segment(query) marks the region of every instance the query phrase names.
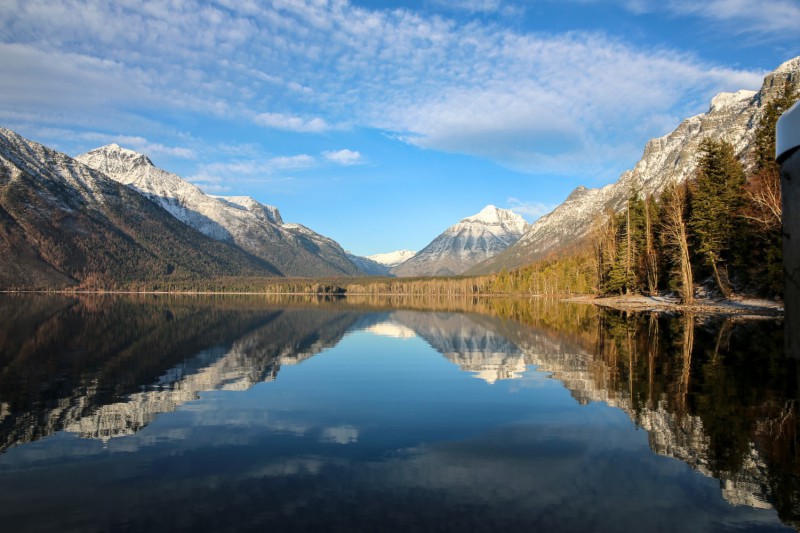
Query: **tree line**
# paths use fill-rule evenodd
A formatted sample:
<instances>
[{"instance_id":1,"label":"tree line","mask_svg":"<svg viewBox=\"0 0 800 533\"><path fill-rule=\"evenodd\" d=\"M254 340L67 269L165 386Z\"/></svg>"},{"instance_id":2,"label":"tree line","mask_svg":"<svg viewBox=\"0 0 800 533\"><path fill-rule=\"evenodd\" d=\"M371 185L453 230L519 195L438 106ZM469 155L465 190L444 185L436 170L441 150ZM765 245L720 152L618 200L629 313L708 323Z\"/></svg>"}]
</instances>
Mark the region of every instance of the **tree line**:
<instances>
[{"instance_id":1,"label":"tree line","mask_svg":"<svg viewBox=\"0 0 800 533\"><path fill-rule=\"evenodd\" d=\"M706 138L700 143L697 170L692 178L684 182L670 184L658 198L632 190L621 213L608 213L605 223L599 226L592 240L597 279L596 286L601 294L658 293L662 291L676 291L687 304L694 299L697 280L708 281L711 289L727 298L734 292L780 297L783 289L780 174L775 160L775 125L779 116L798 99L797 89L787 81L779 95L767 104L756 128L754 144L747 170L736 156L733 145L721 139Z\"/></svg>"}]
</instances>

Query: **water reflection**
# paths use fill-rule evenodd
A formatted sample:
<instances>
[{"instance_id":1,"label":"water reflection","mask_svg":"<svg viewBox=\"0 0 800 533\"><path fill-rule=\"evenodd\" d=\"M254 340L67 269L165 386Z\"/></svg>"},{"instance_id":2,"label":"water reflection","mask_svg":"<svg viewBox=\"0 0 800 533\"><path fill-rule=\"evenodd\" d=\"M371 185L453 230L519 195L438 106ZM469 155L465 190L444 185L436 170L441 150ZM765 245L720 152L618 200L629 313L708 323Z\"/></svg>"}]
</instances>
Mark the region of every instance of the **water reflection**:
<instances>
[{"instance_id":1,"label":"water reflection","mask_svg":"<svg viewBox=\"0 0 800 533\"><path fill-rule=\"evenodd\" d=\"M786 525L800 525L800 464L797 446L798 364L782 355L782 325L773 321L627 314L547 301L493 301L463 306L481 313L446 310L422 312L378 306L376 301L284 306L258 298L118 297L2 296L0 304L0 414L0 446L23 461L54 460L72 445L74 456L100 453L83 444L65 444L60 433L100 441L109 451L139 451L158 444L200 459L170 495L156 490L149 507L168 513L168 506L196 491L225 500L223 488L251 491L248 501L283 491L287 505L325 507L325 494L336 493L336 502L354 502L387 512L386 503L374 492L390 494L414 513L401 512L409 527L432 522L455 492L473 517L499 502L508 514L485 516L481 527L543 527L555 530L604 529L603 513L625 518L611 529L659 527L646 502L661 498L664 509L682 506L678 487L646 484L646 473L673 476L679 486L686 476L640 452L621 417L595 407L604 402L646 431L648 448L662 456L676 458L719 484L717 491L753 527L772 527L756 510L775 508ZM376 358L324 359L349 337L361 339L365 334L417 345L423 342L459 368L493 386L464 383L442 370L412 359L366 372ZM536 396L541 406L516 401L507 394L530 387L550 389L554 384L584 407L576 411L550 399L556 392ZM266 515L274 524L301 529L340 512L330 506L314 518L274 509ZM202 444L213 442L213 447L236 446L251 454L202 457ZM714 528L711 513L722 511L710 504L692 517L698 529ZM245 391L277 378L277 382L249 396L215 396L207 391ZM313 357L317 363L301 377L278 372ZM452 393L469 416L456 419L442 392ZM20 446L49 436L62 443L38 448ZM623 449L630 464L623 470L608 466ZM250 479L282 480L268 491ZM148 520L128 518L125 525L146 528ZM269 441L254 433L254 425L269 431ZM554 377L547 384L531 367ZM622 507L614 512L602 507L615 502ZM340 452L326 452L319 446L335 446ZM141 429L162 424L146 436ZM535 415L536 426L521 423ZM307 493L310 475L316 488ZM161 469L169 465L156 456Z\"/></svg>"},{"instance_id":2,"label":"water reflection","mask_svg":"<svg viewBox=\"0 0 800 533\"><path fill-rule=\"evenodd\" d=\"M295 364L337 343L359 318L359 314L320 309L278 309L247 300L208 302L198 305L196 298L164 297L137 299L110 297L68 298L50 297L44 302L39 298L0 297L0 315L13 317L0 325L0 450L66 429L86 437L105 439L136 432L162 413L174 411L177 406L198 398L198 392L213 390L246 390L256 383L273 380L282 365Z\"/></svg>"}]
</instances>

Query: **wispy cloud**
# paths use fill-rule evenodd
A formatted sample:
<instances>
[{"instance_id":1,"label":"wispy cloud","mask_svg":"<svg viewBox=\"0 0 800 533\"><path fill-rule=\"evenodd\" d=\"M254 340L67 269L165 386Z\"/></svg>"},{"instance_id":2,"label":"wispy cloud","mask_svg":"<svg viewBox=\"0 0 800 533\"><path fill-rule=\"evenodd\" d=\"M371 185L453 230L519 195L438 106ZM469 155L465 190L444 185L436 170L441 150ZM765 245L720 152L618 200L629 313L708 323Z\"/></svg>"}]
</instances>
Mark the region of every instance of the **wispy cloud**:
<instances>
[{"instance_id":1,"label":"wispy cloud","mask_svg":"<svg viewBox=\"0 0 800 533\"><path fill-rule=\"evenodd\" d=\"M209 194L221 194L230 192L232 189L230 186L217 184L206 183L200 182L201 183L196 183L203 191Z\"/></svg>"},{"instance_id":2,"label":"wispy cloud","mask_svg":"<svg viewBox=\"0 0 800 533\"><path fill-rule=\"evenodd\" d=\"M677 14L698 16L708 19L735 23L735 28L740 32L747 32L770 33L775 38L780 38L782 33L787 31L797 32L800 19L800 4L795 0L764 0L760 1L734 0L707 0L703 2L684 0L672 0L663 5L669 10Z\"/></svg>"},{"instance_id":3,"label":"wispy cloud","mask_svg":"<svg viewBox=\"0 0 800 533\"><path fill-rule=\"evenodd\" d=\"M355 165L363 163L362 155L357 151L352 151L348 149L343 149L336 151L327 151L323 152L323 157L328 160L337 164L346 166Z\"/></svg>"},{"instance_id":4,"label":"wispy cloud","mask_svg":"<svg viewBox=\"0 0 800 533\"><path fill-rule=\"evenodd\" d=\"M381 129L424 148L482 156L518 170L555 173L582 167L587 174L609 166L622 148L632 157L643 140L629 137L632 130L645 137L665 132L642 128L648 116L682 116L697 111L718 91L758 87L763 73L724 68L672 50L639 48L601 34L575 32L558 35L526 34L476 19L463 23L440 16L429 16L409 10L369 10L346 1L282 0L267 3L220 0L216 5L196 0L173 2L130 2L123 8L102 0L8 0L0 15L0 56L0 119L22 112L39 112L42 122L61 125L76 123L111 130L134 117L143 122L159 122L157 111L169 109L300 133L321 134L344 126ZM670 9L706 16L746 18L751 10L742 1L712 0L722 14L673 0ZM769 18L797 20L790 2L770 1ZM475 12L500 9L512 3L496 0L468 0L464 5Z\"/></svg>"},{"instance_id":5,"label":"wispy cloud","mask_svg":"<svg viewBox=\"0 0 800 533\"><path fill-rule=\"evenodd\" d=\"M138 136L118 135L102 135L98 137L105 138L109 142L113 142L147 155L161 154L184 159L197 159L197 154L193 149L184 147L166 146L160 143L152 142L143 137Z\"/></svg>"},{"instance_id":6,"label":"wispy cloud","mask_svg":"<svg viewBox=\"0 0 800 533\"><path fill-rule=\"evenodd\" d=\"M450 10L459 11L465 11L471 13L497 13L508 16L512 15L519 14L523 11L522 7L503 0L432 0L433 4Z\"/></svg>"},{"instance_id":7,"label":"wispy cloud","mask_svg":"<svg viewBox=\"0 0 800 533\"><path fill-rule=\"evenodd\" d=\"M800 4L795 0L707 0L703 1L689 0L614 0L620 5L635 14L654 13L665 13L682 17L696 17L711 21L730 23L728 30L737 34L756 33L775 39L781 39L786 31L797 32L797 20L800 20ZM577 3L593 3L604 2L608 0L570 0Z\"/></svg>"},{"instance_id":8,"label":"wispy cloud","mask_svg":"<svg viewBox=\"0 0 800 533\"><path fill-rule=\"evenodd\" d=\"M299 155L270 157L266 158L207 163L200 164L197 172L186 179L191 182L196 184L206 189L210 186L218 187L229 186L233 183L249 182L270 183L283 183L296 179L283 174L288 171L299 171L317 166L317 159L304 153Z\"/></svg>"},{"instance_id":9,"label":"wispy cloud","mask_svg":"<svg viewBox=\"0 0 800 533\"><path fill-rule=\"evenodd\" d=\"M331 129L329 125L321 118L313 118L309 119L277 113L262 113L254 116L254 121L258 124L264 126L283 130L308 133L320 133Z\"/></svg>"},{"instance_id":10,"label":"wispy cloud","mask_svg":"<svg viewBox=\"0 0 800 533\"><path fill-rule=\"evenodd\" d=\"M69 138L91 144L91 149L105 144L116 143L125 148L131 149L149 156L164 155L177 158L191 160L197 159L197 152L192 148L181 146L168 146L158 142L154 142L142 136L114 134L92 131L77 131L65 128L51 127L33 127L30 132L39 137Z\"/></svg>"},{"instance_id":11,"label":"wispy cloud","mask_svg":"<svg viewBox=\"0 0 800 533\"><path fill-rule=\"evenodd\" d=\"M547 204L540 202L536 202L524 201L510 196L507 200L508 208L517 213L524 216L528 221L533 222L544 215L550 213L557 205Z\"/></svg>"}]
</instances>

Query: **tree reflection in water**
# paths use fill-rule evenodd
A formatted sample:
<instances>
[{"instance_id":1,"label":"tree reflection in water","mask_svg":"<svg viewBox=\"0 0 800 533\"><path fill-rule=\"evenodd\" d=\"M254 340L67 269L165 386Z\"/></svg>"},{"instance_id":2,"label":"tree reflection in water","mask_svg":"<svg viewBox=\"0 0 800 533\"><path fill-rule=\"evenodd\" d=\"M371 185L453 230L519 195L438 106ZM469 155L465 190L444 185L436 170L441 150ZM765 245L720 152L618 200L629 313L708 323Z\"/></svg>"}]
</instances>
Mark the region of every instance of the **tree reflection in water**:
<instances>
[{"instance_id":1,"label":"tree reflection in water","mask_svg":"<svg viewBox=\"0 0 800 533\"><path fill-rule=\"evenodd\" d=\"M274 297L104 296L5 296L0 297L0 446L3 451L66 430L88 438L108 439L138 432L163 413L171 412L210 389L245 390L258 383L276 379L283 364L295 364L337 345L349 331L366 330L389 335L416 335L465 371L491 382L519 377L531 365L561 381L579 403L604 402L627 413L637 426L646 430L652 451L682 460L696 470L719 480L723 497L732 504L776 509L784 523L800 526L800 461L798 457L798 362L783 355L783 325L777 320L612 311L542 299L436 299L413 298L281 299ZM329 442L350 442L358 436L354 427L329 428Z\"/></svg>"}]
</instances>

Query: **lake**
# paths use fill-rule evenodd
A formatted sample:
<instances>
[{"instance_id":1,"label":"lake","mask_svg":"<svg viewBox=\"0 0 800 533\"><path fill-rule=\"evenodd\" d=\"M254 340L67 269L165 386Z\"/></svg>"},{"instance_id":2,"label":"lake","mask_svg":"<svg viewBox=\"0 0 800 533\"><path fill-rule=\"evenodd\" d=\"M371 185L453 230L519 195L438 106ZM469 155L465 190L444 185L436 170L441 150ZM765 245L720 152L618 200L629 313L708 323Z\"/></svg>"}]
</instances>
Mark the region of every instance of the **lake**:
<instances>
[{"instance_id":1,"label":"lake","mask_svg":"<svg viewBox=\"0 0 800 533\"><path fill-rule=\"evenodd\" d=\"M800 449L798 445L798 361L783 355L782 320L626 313L548 300L281 299L255 296L45 296L1 295L0 308L0 521L4 531L661 531L790 531L800 526Z\"/></svg>"}]
</instances>

